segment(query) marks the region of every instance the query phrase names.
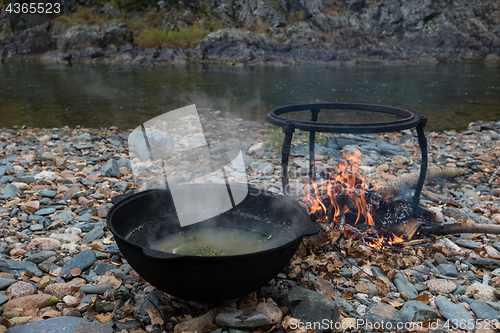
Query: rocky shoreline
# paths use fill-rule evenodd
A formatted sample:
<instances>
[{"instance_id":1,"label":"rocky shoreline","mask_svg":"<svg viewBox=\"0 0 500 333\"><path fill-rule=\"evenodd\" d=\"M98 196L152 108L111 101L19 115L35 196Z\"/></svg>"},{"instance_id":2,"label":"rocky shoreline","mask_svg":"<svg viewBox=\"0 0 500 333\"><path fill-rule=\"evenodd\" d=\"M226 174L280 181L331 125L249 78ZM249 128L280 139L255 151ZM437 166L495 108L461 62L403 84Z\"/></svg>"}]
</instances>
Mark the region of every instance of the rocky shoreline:
<instances>
[{"instance_id":1,"label":"rocky shoreline","mask_svg":"<svg viewBox=\"0 0 500 333\"><path fill-rule=\"evenodd\" d=\"M59 20L14 34L9 30L9 22L5 13L0 16L0 56L2 61L34 59L50 62L122 62L151 65L192 62L218 62L233 64L265 64L284 65L304 63L408 62L465 61L500 61L500 11L495 0L477 0L455 1L446 0L424 1L375 0L307 1L292 0L284 1L201 0L182 2L159 1L156 9L150 6L142 12L132 12L122 15L123 8L94 1L80 1L75 4L74 11L83 8L87 16L98 18L99 23L83 23L77 18L73 23ZM150 28L160 32L181 31L194 26L206 27L212 32L191 46L178 47L175 41L152 47L140 47L141 29L129 22L142 22L143 29L152 18L159 22Z\"/></svg>"},{"instance_id":2,"label":"rocky shoreline","mask_svg":"<svg viewBox=\"0 0 500 333\"><path fill-rule=\"evenodd\" d=\"M307 332L296 319L312 323L328 319L334 325L355 326L356 319L368 323L390 323L395 327L400 323L425 324L421 332L496 331L489 323L500 318L500 235L479 234L439 237L422 244L377 250L365 245L350 248L349 238L338 240L341 252L318 250L314 237L306 239L288 267L267 285L241 298L219 304L203 304L179 299L157 290L138 275L122 256L105 224L112 197L133 190L137 185L132 177L126 141L129 133L112 127L104 129L71 128L0 130L0 312L3 320L0 331L14 332L52 332L65 325L70 332L179 332L210 331L214 333L261 332ZM446 198L454 205L444 205L433 196L423 197L422 204L435 212L434 222L453 222L462 218L460 212L479 223L500 224L500 179L498 162L500 123L475 122L464 132L428 133L430 163L466 169L465 175L457 179L428 181L424 189ZM339 135L317 145L316 172L337 165L342 152L362 151L361 172L381 184L399 175L419 169L419 149L414 131L403 131L373 136ZM212 143L244 149L248 182L276 193L281 193L280 160L276 150L278 139L273 139L267 126L225 116L219 110L199 110L204 131L215 132L228 139ZM297 191L307 179L307 136L298 134L293 142L290 177ZM452 326L463 318L463 329ZM327 328L316 328L319 333ZM357 331L370 331L359 327Z\"/></svg>"}]
</instances>

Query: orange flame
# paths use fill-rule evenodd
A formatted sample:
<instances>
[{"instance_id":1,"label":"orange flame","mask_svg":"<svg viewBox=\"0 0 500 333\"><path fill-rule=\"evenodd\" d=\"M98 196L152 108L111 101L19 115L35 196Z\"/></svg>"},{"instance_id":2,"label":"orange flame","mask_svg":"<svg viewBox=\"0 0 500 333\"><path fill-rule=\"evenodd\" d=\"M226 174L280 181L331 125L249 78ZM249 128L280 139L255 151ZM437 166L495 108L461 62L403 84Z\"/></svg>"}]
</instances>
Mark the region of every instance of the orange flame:
<instances>
[{"instance_id":1,"label":"orange flame","mask_svg":"<svg viewBox=\"0 0 500 333\"><path fill-rule=\"evenodd\" d=\"M398 236L393 233L392 232L393 238L393 239L388 241L388 242L391 246L392 244L404 242L406 240L402 237Z\"/></svg>"},{"instance_id":2,"label":"orange flame","mask_svg":"<svg viewBox=\"0 0 500 333\"><path fill-rule=\"evenodd\" d=\"M369 186L365 184L361 184L360 188L356 188L356 180L365 181L364 177L358 174L361 152L357 151L353 156L344 155L345 163L339 163L337 175L334 182L328 181L327 188L327 194L330 199L330 203L333 207L334 211L333 216L333 221L328 221L330 223L339 220L341 208L345 214L349 212L348 206L344 203L339 208L339 195L343 195L348 198L356 208L357 215L354 224L357 224L363 216L365 223L371 225L375 225L372 215L372 207L368 205L365 199L365 191ZM323 211L322 221L327 221L327 215L327 210L320 198L318 188L315 182L311 180L314 196L308 191L306 198L310 204L310 209L309 213L312 214L319 211ZM342 193L337 193L339 189Z\"/></svg>"}]
</instances>

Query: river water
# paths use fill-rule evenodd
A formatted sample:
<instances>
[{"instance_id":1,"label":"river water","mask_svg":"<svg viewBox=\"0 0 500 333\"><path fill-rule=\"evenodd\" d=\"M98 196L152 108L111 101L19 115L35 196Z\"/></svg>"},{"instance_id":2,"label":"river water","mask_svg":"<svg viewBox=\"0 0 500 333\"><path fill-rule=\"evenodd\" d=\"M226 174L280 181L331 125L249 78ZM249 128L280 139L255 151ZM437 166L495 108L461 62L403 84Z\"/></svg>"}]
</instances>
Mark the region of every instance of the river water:
<instances>
[{"instance_id":1,"label":"river water","mask_svg":"<svg viewBox=\"0 0 500 333\"><path fill-rule=\"evenodd\" d=\"M255 66L235 67L212 65L176 65L161 67L144 67L120 65L69 65L30 63L2 63L0 67L0 128L25 125L32 127L57 127L81 125L87 127L108 127L114 125L124 130L134 128L143 122L170 110L194 103L199 107L211 107L238 115L242 118L264 122L265 113L279 106L314 102L342 102L378 104L403 108L428 118L426 129L438 131L451 129L462 130L473 120L500 120L500 64L473 64L365 65L266 67ZM332 112L320 113L320 121L350 122L385 121L391 117L376 118L372 115L358 112Z\"/></svg>"}]
</instances>

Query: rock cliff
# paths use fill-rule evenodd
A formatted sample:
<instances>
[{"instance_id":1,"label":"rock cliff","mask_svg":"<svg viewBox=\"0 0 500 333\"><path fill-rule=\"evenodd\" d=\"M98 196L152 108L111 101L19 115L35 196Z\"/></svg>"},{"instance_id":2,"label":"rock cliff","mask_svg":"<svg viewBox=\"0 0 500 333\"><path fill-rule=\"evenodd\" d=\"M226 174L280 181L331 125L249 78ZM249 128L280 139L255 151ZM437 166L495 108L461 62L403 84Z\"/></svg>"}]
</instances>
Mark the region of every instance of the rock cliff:
<instances>
[{"instance_id":1,"label":"rock cliff","mask_svg":"<svg viewBox=\"0 0 500 333\"><path fill-rule=\"evenodd\" d=\"M107 3L103 6L93 0L79 0L80 7L85 6L89 12L107 18L104 22L84 24L56 21L15 34L10 33L9 22L5 13L0 16L0 55L2 60L33 57L56 61L80 60L93 61L130 61L140 63L152 63L197 61L243 63L326 63L372 61L500 60L500 13L498 0L272 0L268 1L246 0L211 0L161 1L140 11L120 15L120 6ZM218 29L197 42L194 47L182 48L172 45L142 49L133 41L140 31L129 22L145 20L152 11L158 19L157 28L164 31L185 29L194 25L202 25L209 22Z\"/></svg>"}]
</instances>

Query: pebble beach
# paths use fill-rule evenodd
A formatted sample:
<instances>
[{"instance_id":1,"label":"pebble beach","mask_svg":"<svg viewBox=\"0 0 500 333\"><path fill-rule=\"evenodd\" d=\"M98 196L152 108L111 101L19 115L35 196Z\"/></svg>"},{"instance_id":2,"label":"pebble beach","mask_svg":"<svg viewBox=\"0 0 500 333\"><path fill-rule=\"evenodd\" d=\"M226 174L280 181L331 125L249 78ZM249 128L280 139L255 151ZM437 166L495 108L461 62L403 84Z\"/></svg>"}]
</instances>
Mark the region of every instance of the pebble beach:
<instances>
[{"instance_id":1,"label":"pebble beach","mask_svg":"<svg viewBox=\"0 0 500 333\"><path fill-rule=\"evenodd\" d=\"M484 234L459 234L435 237L432 241L380 250L362 244L355 249L347 238L338 240L340 251L316 251L314 237L305 240L286 269L265 286L245 296L218 304L204 304L176 298L157 289L139 276L122 255L106 225L106 214L112 206L111 198L139 188L133 175L127 141L130 131L113 127L101 129L77 128L45 128L0 129L0 313L3 319L0 332L55 332L63 326L70 332L231 332L308 332L306 323L320 322L326 318L346 331L371 331L366 327L356 326L357 319L369 323L411 324L418 332L495 332L495 320L500 320L500 235ZM431 223L453 223L463 219L486 224L500 224L500 122L478 122L470 124L465 131L426 132L429 150L429 164L464 169L465 175L448 179L436 179L426 182L420 203L434 213ZM420 152L415 131L406 131L371 135L338 135L322 138L316 145L316 170L319 180L323 170L337 167L343 155L361 151L360 173L381 185L396 177L420 169ZM279 130L266 125L236 118L213 109L199 110L201 123L211 146L243 150L248 183L277 194L282 193ZM291 153L289 174L295 194L300 197L308 180L308 136L296 133ZM186 182L200 182L203 176L191 173L189 161L177 161ZM328 331L329 327L317 326L316 332Z\"/></svg>"}]
</instances>

